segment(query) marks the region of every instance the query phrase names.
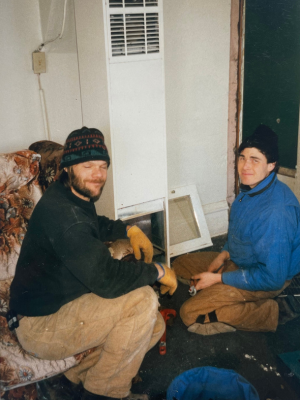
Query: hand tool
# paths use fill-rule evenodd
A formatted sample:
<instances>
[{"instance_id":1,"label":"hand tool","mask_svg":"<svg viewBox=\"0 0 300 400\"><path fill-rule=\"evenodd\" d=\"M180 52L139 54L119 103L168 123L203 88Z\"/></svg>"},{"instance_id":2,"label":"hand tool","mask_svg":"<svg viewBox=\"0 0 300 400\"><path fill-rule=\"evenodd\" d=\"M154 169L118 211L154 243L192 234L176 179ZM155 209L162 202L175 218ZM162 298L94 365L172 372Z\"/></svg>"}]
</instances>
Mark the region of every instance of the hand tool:
<instances>
[{"instance_id":1,"label":"hand tool","mask_svg":"<svg viewBox=\"0 0 300 400\"><path fill-rule=\"evenodd\" d=\"M176 317L176 311L173 309L164 309L159 311L164 319L165 323L172 317ZM165 355L166 353L166 327L163 335L160 340L159 347L159 352L161 355Z\"/></svg>"},{"instance_id":2,"label":"hand tool","mask_svg":"<svg viewBox=\"0 0 300 400\"><path fill-rule=\"evenodd\" d=\"M198 280L192 279L191 279L190 283L190 287L188 291L189 291L190 296L195 296L197 292L196 285ZM223 263L214 271L212 272L214 273L218 273L224 265L224 263Z\"/></svg>"}]
</instances>

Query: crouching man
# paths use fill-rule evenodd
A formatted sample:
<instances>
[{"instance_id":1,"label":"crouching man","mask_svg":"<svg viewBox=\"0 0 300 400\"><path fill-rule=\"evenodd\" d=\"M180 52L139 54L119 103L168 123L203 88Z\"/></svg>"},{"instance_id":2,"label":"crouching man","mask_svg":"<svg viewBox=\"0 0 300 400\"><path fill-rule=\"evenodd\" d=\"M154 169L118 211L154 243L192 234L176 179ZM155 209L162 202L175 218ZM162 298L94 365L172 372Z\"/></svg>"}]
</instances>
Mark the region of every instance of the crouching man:
<instances>
[{"instance_id":1,"label":"crouching man","mask_svg":"<svg viewBox=\"0 0 300 400\"><path fill-rule=\"evenodd\" d=\"M236 330L257 331L275 331L278 324L278 304L273 298L278 296L300 270L300 204L290 189L277 179L276 173L278 158L278 137L269 127L262 125L256 129L253 135L245 139L239 147L238 163L237 167L241 185L241 191L232 205L229 222L228 239L221 253L203 252L186 255L175 260L173 267L177 275L187 279L193 277L196 281L196 288L199 292L183 304L180 314L189 331L204 335L208 335Z\"/></svg>"},{"instance_id":2,"label":"crouching man","mask_svg":"<svg viewBox=\"0 0 300 400\"><path fill-rule=\"evenodd\" d=\"M162 291L173 294L177 286L176 276L170 269L161 264L151 263L153 252L152 244L139 228L127 226L120 221L113 221L96 215L94 203L100 196L106 181L110 158L100 130L84 128L71 132L66 141L60 167L62 171L60 179L49 187L37 205L31 217L18 262L15 277L11 286L11 310L18 314L19 326L16 330L19 341L23 348L40 358L49 360L62 359L95 347L95 351L88 356L78 365L66 372L63 384L66 390L73 391L72 399L78 398L78 383L83 383L82 399L145 399L146 395L134 395L130 393L132 379L137 373L145 354L161 337L165 328L163 319L158 311L157 295L149 285L157 280L162 283ZM128 237L136 254L140 259L140 250L144 251L145 261L137 264L114 260L103 242Z\"/></svg>"}]
</instances>

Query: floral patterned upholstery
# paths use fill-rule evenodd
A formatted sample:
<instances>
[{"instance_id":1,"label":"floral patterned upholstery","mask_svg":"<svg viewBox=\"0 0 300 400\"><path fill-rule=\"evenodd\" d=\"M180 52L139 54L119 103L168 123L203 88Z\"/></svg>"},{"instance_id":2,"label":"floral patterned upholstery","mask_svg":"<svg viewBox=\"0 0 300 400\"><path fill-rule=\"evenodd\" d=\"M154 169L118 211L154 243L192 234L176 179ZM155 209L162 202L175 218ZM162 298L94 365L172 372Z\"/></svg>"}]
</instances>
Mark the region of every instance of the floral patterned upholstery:
<instances>
[{"instance_id":1,"label":"floral patterned upholstery","mask_svg":"<svg viewBox=\"0 0 300 400\"><path fill-rule=\"evenodd\" d=\"M39 163L41 156L29 150L10 154L0 154L0 227L1 231L0 240L0 279L2 280L14 277L16 263L18 258L22 241L25 234L28 221L35 205L41 197L41 191L37 183L36 178L39 171Z\"/></svg>"},{"instance_id":2,"label":"floral patterned upholstery","mask_svg":"<svg viewBox=\"0 0 300 400\"><path fill-rule=\"evenodd\" d=\"M78 355L62 360L51 361L38 359L21 348L14 333L9 331L5 316L9 306L9 292L22 242L27 229L28 222L35 206L41 197L42 193L58 176L60 158L63 148L60 144L47 141L42 141L30 146L40 151L41 155L31 150L26 150L8 154L0 154L0 398L15 399L20 398L35 400L36 396L35 385L31 385L25 390L23 386L58 374L79 363L92 349Z\"/></svg>"}]
</instances>

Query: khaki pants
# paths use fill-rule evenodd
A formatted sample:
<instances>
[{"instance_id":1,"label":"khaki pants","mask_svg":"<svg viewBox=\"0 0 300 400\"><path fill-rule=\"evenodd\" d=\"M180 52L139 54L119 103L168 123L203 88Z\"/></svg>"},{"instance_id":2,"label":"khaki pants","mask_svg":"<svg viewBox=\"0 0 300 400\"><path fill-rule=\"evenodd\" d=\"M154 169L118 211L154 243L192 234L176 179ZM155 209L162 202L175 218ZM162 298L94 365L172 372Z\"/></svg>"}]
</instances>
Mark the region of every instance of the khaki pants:
<instances>
[{"instance_id":1,"label":"khaki pants","mask_svg":"<svg viewBox=\"0 0 300 400\"><path fill-rule=\"evenodd\" d=\"M97 346L96 351L87 356L82 362L65 373L66 377L74 383L82 381L85 389L93 393L118 398L126 397L129 393L132 379L137 373L146 352L157 343L164 331L165 324L161 315L158 311L158 298L151 287L146 286L114 299L105 299L93 294L87 294L65 305L56 313L48 316L40 317L26 317L21 320L17 333L20 343L24 349L35 354L40 358L53 360L62 359Z\"/></svg>"},{"instance_id":2,"label":"khaki pants","mask_svg":"<svg viewBox=\"0 0 300 400\"><path fill-rule=\"evenodd\" d=\"M196 322L197 318L201 315L206 316L205 322L209 322L208 314L215 310L218 321L231 325L240 330L249 331L275 331L278 324L278 303L272 299L280 294L290 282L288 280L282 289L275 291L251 291L243 290L227 285L219 283L202 290L185 302L181 308L180 315L184 323L189 326ZM185 255L176 259L172 265L178 277L185 279L189 279L195 274L207 271L208 267L212 261L219 253L213 252L199 252ZM233 262L229 261L225 263L224 272L234 271L238 268Z\"/></svg>"}]
</instances>

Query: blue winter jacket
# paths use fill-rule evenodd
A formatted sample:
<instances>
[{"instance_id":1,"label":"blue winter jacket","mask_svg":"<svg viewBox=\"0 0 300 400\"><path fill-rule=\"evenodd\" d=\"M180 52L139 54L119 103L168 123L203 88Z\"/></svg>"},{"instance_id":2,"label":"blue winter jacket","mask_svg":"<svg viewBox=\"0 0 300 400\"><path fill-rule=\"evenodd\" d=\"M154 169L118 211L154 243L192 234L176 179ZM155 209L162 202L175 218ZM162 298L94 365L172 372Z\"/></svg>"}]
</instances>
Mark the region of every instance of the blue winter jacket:
<instances>
[{"instance_id":1,"label":"blue winter jacket","mask_svg":"<svg viewBox=\"0 0 300 400\"><path fill-rule=\"evenodd\" d=\"M240 268L236 271L222 273L222 283L241 289L253 291L261 290L266 291L280 290L285 282L300 272L300 204L290 189L284 184L278 180L275 172L271 174L251 190L241 192L232 205L229 222L228 240L223 249L229 252L231 260Z\"/></svg>"}]
</instances>

